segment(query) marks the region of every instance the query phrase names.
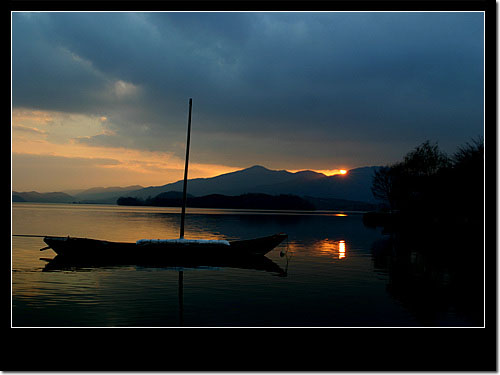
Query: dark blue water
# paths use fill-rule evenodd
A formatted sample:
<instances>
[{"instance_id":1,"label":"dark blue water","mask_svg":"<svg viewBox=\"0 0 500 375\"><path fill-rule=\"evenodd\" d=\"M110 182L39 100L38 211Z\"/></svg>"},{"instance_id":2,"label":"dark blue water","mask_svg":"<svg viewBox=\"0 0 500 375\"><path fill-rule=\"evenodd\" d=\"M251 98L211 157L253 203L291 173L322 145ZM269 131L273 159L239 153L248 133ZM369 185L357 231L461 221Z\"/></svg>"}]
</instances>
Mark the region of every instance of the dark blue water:
<instances>
[{"instance_id":1,"label":"dark blue water","mask_svg":"<svg viewBox=\"0 0 500 375\"><path fill-rule=\"evenodd\" d=\"M39 252L45 245L41 238L12 237L12 326L17 327L254 327L410 327L483 326L483 283L481 262L453 262L452 266L427 252L420 252L418 246L394 253L395 246L400 246L391 237L364 225L360 214L331 212L300 213L241 210L187 209L186 238L234 239L259 237L281 232L289 233L289 239L266 256L284 272L229 267L193 268L171 268L127 266L50 268L48 260L56 255L50 250ZM72 205L15 203L13 207L13 234L30 234L66 235L132 242L142 238L178 238L179 209L90 205ZM459 267L474 268L474 279L467 282L475 288L464 293L461 275L465 270ZM483 250L479 241L476 249L469 249L476 254ZM425 244L425 234L420 238Z\"/></svg>"}]
</instances>

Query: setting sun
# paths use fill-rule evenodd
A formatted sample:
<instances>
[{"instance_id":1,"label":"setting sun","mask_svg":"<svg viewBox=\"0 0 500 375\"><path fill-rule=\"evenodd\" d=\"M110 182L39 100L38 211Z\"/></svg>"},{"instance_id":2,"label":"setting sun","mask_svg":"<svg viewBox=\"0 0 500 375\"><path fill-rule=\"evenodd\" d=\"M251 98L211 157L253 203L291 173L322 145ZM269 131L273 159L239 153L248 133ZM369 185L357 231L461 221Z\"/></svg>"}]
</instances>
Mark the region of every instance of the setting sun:
<instances>
[{"instance_id":1,"label":"setting sun","mask_svg":"<svg viewBox=\"0 0 500 375\"><path fill-rule=\"evenodd\" d=\"M333 169L329 170L313 170L316 172L321 173L327 176L331 176L341 174L339 175L344 175L348 173L348 170L344 169Z\"/></svg>"}]
</instances>

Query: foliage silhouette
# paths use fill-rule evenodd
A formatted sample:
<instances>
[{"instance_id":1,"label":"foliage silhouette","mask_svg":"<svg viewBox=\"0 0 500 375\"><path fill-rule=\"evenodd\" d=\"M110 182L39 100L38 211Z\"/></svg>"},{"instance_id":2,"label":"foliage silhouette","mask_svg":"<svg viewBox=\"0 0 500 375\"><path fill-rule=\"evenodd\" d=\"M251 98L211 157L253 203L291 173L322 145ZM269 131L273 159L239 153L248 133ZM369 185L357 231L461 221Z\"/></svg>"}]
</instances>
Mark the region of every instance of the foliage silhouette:
<instances>
[{"instance_id":1,"label":"foliage silhouette","mask_svg":"<svg viewBox=\"0 0 500 375\"><path fill-rule=\"evenodd\" d=\"M472 225L482 228L484 187L484 145L482 139L478 139L457 148L457 152L451 157L440 151L437 144L432 144L428 141L418 146L404 157L403 161L381 168L375 172L371 189L375 198L380 201L385 211L390 211L391 216L397 216L397 220L388 216L372 214L366 216L367 223L376 224L377 220L389 220L404 225L409 223L414 224L437 225Z\"/></svg>"}]
</instances>

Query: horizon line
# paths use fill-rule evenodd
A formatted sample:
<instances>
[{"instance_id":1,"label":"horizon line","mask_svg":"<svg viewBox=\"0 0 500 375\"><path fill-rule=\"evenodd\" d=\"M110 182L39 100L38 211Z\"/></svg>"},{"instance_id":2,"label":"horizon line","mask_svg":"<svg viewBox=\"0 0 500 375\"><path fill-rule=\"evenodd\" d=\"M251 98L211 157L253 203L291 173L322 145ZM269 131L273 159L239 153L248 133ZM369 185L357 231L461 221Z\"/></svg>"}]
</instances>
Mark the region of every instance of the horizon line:
<instances>
[{"instance_id":1,"label":"horizon line","mask_svg":"<svg viewBox=\"0 0 500 375\"><path fill-rule=\"evenodd\" d=\"M330 177L336 175L344 175L349 173L349 171L363 167L350 168L346 167L342 168L328 169L274 169L262 166L263 165L253 165L248 167L237 169L233 171L204 177L200 177L189 179L187 180L194 180L199 178L208 179L224 175L229 173L233 173L256 167L260 167L272 171L284 171L292 173L305 172L312 172L321 174L326 177ZM122 188L132 186L141 186L141 188L156 187L176 183L183 180L179 179L174 181L166 182L162 185L149 185L145 186L138 183L127 185L118 185L114 184L107 186L97 184L90 187L72 187L55 190L36 190L36 188L22 189L14 189L11 185L11 193L15 192L22 193L32 192L43 193L49 193L64 192L76 190L80 190L83 191L96 188L100 188L104 189L111 188Z\"/></svg>"}]
</instances>

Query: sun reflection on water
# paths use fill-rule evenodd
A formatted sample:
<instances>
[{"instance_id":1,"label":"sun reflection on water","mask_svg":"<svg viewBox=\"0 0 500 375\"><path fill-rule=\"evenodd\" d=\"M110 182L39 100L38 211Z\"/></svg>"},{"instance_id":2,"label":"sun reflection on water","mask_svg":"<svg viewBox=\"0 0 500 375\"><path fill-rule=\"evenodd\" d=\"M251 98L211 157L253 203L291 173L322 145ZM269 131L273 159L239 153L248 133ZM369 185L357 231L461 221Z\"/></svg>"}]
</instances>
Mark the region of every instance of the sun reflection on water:
<instances>
[{"instance_id":1,"label":"sun reflection on water","mask_svg":"<svg viewBox=\"0 0 500 375\"><path fill-rule=\"evenodd\" d=\"M328 239L323 239L317 243L317 248L319 252L323 255L327 255L339 259L345 259L347 255L347 248L345 240L338 240L336 241Z\"/></svg>"},{"instance_id":2,"label":"sun reflection on water","mask_svg":"<svg viewBox=\"0 0 500 375\"><path fill-rule=\"evenodd\" d=\"M338 251L339 255L339 259L344 259L346 256L346 251L345 242L344 240L340 240L338 246L339 244L339 249Z\"/></svg>"}]
</instances>

